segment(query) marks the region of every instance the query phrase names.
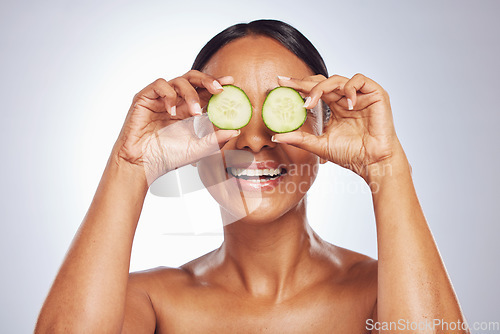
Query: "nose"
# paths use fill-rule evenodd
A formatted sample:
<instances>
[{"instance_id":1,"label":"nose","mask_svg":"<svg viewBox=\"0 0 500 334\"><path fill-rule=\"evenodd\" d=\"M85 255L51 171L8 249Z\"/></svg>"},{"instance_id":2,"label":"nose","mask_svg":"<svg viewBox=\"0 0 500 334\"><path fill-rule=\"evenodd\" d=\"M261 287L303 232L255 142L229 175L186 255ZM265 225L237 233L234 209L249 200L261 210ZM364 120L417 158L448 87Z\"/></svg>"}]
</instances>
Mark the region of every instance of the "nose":
<instances>
[{"instance_id":1,"label":"nose","mask_svg":"<svg viewBox=\"0 0 500 334\"><path fill-rule=\"evenodd\" d=\"M277 143L271 141L271 137L275 133L269 129L264 123L261 115L261 111L254 109L254 111L250 121L246 126L241 129L241 134L237 137L236 146L237 149L245 150L249 150L253 152L253 153L257 153L264 149L271 149L276 147Z\"/></svg>"}]
</instances>

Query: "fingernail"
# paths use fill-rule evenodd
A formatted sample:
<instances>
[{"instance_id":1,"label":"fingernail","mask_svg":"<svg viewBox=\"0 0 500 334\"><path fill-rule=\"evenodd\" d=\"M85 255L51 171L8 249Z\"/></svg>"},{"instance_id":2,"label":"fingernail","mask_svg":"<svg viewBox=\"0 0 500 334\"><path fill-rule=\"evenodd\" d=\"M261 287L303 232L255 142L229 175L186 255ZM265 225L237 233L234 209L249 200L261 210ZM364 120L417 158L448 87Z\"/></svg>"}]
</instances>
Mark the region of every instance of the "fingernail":
<instances>
[{"instance_id":1,"label":"fingernail","mask_svg":"<svg viewBox=\"0 0 500 334\"><path fill-rule=\"evenodd\" d=\"M278 79L285 80L291 80L291 78L289 77L283 76L279 76L278 74Z\"/></svg>"},{"instance_id":2,"label":"fingernail","mask_svg":"<svg viewBox=\"0 0 500 334\"><path fill-rule=\"evenodd\" d=\"M214 80L212 84L213 84L214 88L219 90L223 90L223 88L217 80Z\"/></svg>"},{"instance_id":3,"label":"fingernail","mask_svg":"<svg viewBox=\"0 0 500 334\"><path fill-rule=\"evenodd\" d=\"M305 108L307 108L310 104L312 99L310 98L312 97L307 97L303 106Z\"/></svg>"},{"instance_id":4,"label":"fingernail","mask_svg":"<svg viewBox=\"0 0 500 334\"><path fill-rule=\"evenodd\" d=\"M230 137L233 138L237 136L240 135L241 131L239 129Z\"/></svg>"},{"instance_id":5,"label":"fingernail","mask_svg":"<svg viewBox=\"0 0 500 334\"><path fill-rule=\"evenodd\" d=\"M174 107L171 107L171 116L176 116L176 106L172 106Z\"/></svg>"},{"instance_id":6,"label":"fingernail","mask_svg":"<svg viewBox=\"0 0 500 334\"><path fill-rule=\"evenodd\" d=\"M196 115L200 115L202 114L202 110L199 103L195 103L194 106L194 112Z\"/></svg>"},{"instance_id":7,"label":"fingernail","mask_svg":"<svg viewBox=\"0 0 500 334\"><path fill-rule=\"evenodd\" d=\"M280 141L275 138L275 136L274 134L271 138L271 141L274 142L279 143Z\"/></svg>"},{"instance_id":8,"label":"fingernail","mask_svg":"<svg viewBox=\"0 0 500 334\"><path fill-rule=\"evenodd\" d=\"M347 98L348 110L353 110L353 104L351 99Z\"/></svg>"}]
</instances>

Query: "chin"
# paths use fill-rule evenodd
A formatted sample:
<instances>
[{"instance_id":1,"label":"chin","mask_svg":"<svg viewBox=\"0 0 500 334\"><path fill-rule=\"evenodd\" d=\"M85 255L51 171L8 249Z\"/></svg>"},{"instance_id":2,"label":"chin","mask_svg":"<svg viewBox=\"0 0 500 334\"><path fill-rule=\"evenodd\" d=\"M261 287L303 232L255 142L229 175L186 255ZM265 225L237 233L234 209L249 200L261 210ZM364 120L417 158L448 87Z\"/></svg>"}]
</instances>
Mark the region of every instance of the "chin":
<instances>
[{"instance_id":1,"label":"chin","mask_svg":"<svg viewBox=\"0 0 500 334\"><path fill-rule=\"evenodd\" d=\"M297 206L303 202L305 196L300 199L292 198L284 195L281 199L271 198L260 198L252 197L244 198L244 206L237 205L233 202L229 203L223 203L219 202L221 209L221 213L223 217L224 226L237 222L253 225L262 225L271 223L286 214L291 210L293 211Z\"/></svg>"}]
</instances>

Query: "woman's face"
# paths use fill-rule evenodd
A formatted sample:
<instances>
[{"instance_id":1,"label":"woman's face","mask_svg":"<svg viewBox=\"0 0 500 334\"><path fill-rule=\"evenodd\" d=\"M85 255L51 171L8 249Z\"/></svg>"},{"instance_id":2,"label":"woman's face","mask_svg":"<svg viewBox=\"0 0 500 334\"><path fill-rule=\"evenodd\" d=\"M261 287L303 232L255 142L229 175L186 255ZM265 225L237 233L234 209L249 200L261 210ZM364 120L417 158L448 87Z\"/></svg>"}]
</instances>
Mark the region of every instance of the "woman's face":
<instances>
[{"instance_id":1,"label":"woman's face","mask_svg":"<svg viewBox=\"0 0 500 334\"><path fill-rule=\"evenodd\" d=\"M239 136L230 140L221 148L222 159L213 156L199 162L198 167L201 179L226 214L234 218L225 224L238 220L242 220L251 223L263 223L273 221L299 204L315 179L319 160L317 156L304 150L287 145L273 142L271 138L274 133L264 123L261 116L261 108L268 93L274 88L279 87L277 75L295 78L304 78L315 74L305 63L274 39L262 36L248 36L236 40L221 48L206 65L204 71L214 77L230 76L234 77L234 84L242 89L248 96L253 108L252 118L248 124L242 128ZM323 128L317 124L322 124L321 112L312 113L308 112L308 117L300 130L317 134L318 130ZM274 177L272 169L276 172L276 167L280 175Z\"/></svg>"}]
</instances>

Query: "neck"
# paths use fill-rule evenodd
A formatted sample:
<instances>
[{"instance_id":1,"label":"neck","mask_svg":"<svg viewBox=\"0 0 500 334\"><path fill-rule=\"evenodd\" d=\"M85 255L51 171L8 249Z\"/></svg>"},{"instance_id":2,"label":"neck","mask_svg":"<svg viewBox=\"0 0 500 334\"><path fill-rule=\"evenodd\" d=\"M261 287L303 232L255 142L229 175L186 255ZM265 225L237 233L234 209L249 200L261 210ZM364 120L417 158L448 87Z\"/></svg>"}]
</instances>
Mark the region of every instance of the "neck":
<instances>
[{"instance_id":1,"label":"neck","mask_svg":"<svg viewBox=\"0 0 500 334\"><path fill-rule=\"evenodd\" d=\"M229 275L237 280L236 284L244 288L247 292L256 297L270 298L274 300L281 300L286 298L291 292L295 283L302 284L305 276L310 270L312 248L318 245L319 239L309 226L306 216L306 202L304 198L297 206L273 221L259 224L245 222L241 220L224 227L224 242L220 249L222 260L228 270L233 274Z\"/></svg>"}]
</instances>

